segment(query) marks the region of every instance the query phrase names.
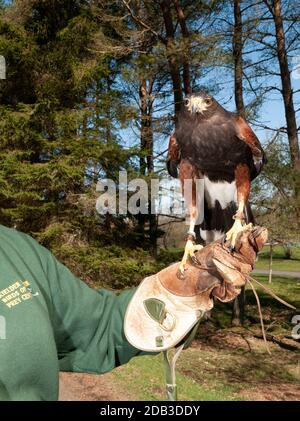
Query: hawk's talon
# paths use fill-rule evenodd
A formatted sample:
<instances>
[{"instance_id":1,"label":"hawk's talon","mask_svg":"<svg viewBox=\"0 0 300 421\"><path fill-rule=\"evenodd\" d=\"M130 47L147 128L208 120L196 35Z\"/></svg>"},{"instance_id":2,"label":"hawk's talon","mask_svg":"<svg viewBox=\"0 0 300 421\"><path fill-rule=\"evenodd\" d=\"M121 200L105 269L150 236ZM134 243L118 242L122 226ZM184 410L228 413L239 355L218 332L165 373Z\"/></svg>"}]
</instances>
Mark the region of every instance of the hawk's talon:
<instances>
[{"instance_id":1,"label":"hawk's talon","mask_svg":"<svg viewBox=\"0 0 300 421\"><path fill-rule=\"evenodd\" d=\"M194 255L192 255L191 258L192 262L197 265L198 263L199 265L199 262L196 256Z\"/></svg>"},{"instance_id":2,"label":"hawk's talon","mask_svg":"<svg viewBox=\"0 0 300 421\"><path fill-rule=\"evenodd\" d=\"M188 239L185 247L184 254L179 267L179 271L183 276L186 269L185 267L186 265L189 257L190 258L191 258L193 262L199 264L195 255L195 252L200 250L204 247L202 245L198 244L195 245L191 239Z\"/></svg>"},{"instance_id":3,"label":"hawk's talon","mask_svg":"<svg viewBox=\"0 0 300 421\"><path fill-rule=\"evenodd\" d=\"M237 216L236 215L235 221L233 225L230 230L226 233L226 241L229 241L230 243L229 248L231 252L232 252L235 246L236 240L238 235L243 229L243 221Z\"/></svg>"},{"instance_id":4,"label":"hawk's talon","mask_svg":"<svg viewBox=\"0 0 300 421\"><path fill-rule=\"evenodd\" d=\"M237 237L240 232L247 230L252 227L252 223L248 224L245 224L245 222L239 218L237 217L233 225L230 230L226 233L226 241L230 241L229 247L230 253L234 250Z\"/></svg>"}]
</instances>

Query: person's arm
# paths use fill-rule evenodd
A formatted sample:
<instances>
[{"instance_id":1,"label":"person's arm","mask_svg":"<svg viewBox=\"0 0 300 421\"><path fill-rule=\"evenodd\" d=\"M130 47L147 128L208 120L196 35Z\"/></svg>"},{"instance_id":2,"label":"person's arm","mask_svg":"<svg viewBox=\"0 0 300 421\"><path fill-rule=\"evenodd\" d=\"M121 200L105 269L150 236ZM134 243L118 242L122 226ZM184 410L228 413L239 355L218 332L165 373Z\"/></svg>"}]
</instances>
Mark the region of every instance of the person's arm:
<instances>
[{"instance_id":1,"label":"person's arm","mask_svg":"<svg viewBox=\"0 0 300 421\"><path fill-rule=\"evenodd\" d=\"M123 325L124 315L128 304L136 289L128 290L118 295L106 290L97 291L90 288L83 282L74 276L67 267L61 263L49 252L47 263L47 273L52 294L52 323L54 328L61 371L69 371L99 373L103 373L129 361L133 357L143 353L129 344L124 335Z\"/></svg>"}]
</instances>

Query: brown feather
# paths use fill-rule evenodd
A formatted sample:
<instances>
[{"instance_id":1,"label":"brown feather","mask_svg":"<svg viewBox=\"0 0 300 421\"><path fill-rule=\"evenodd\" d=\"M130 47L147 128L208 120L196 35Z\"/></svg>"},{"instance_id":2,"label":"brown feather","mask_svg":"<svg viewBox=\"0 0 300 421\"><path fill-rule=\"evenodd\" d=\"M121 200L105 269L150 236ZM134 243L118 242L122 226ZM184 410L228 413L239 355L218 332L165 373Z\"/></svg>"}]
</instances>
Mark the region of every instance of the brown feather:
<instances>
[{"instance_id":1,"label":"brown feather","mask_svg":"<svg viewBox=\"0 0 300 421\"><path fill-rule=\"evenodd\" d=\"M168 149L167 163L167 167L169 174L173 177L177 178L178 176L178 166L180 162L181 156L179 143L178 145L175 135L174 134L170 137Z\"/></svg>"},{"instance_id":2,"label":"brown feather","mask_svg":"<svg viewBox=\"0 0 300 421\"><path fill-rule=\"evenodd\" d=\"M258 157L262 157L263 153L263 151L260 143L257 137L251 128L243 118L239 116L236 116L234 120L235 120L236 129L238 137L243 141L251 148L253 155Z\"/></svg>"}]
</instances>

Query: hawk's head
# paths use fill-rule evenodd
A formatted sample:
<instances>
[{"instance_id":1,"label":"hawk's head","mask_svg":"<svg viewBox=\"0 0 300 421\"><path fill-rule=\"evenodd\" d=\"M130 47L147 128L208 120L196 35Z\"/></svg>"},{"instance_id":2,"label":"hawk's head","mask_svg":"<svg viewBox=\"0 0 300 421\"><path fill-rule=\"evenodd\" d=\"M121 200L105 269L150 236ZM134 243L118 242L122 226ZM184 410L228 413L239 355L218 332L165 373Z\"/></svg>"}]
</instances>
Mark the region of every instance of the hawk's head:
<instances>
[{"instance_id":1,"label":"hawk's head","mask_svg":"<svg viewBox=\"0 0 300 421\"><path fill-rule=\"evenodd\" d=\"M218 106L218 104L216 100L211 96L207 93L203 91L200 91L202 92L192 94L185 97L184 102L184 106L189 113L194 114L204 114L209 111L211 111Z\"/></svg>"}]
</instances>

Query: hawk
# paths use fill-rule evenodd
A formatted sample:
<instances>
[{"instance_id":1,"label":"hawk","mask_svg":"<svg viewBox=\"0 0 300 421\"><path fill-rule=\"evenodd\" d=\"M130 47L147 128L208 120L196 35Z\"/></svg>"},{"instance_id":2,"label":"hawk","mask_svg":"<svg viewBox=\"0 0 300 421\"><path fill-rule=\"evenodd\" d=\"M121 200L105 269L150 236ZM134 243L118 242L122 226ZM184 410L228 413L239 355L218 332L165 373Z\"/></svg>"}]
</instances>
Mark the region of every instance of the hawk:
<instances>
[{"instance_id":1,"label":"hawk","mask_svg":"<svg viewBox=\"0 0 300 421\"><path fill-rule=\"evenodd\" d=\"M196 201L196 179L204 179L204 210L203 221L200 226L200 236L203 242L210 243L225 234L233 250L238 233L242 230L246 222L253 222L253 217L248 203L251 181L257 177L266 161L264 152L258 139L244 118L226 110L210 95L205 92L200 92L187 96L184 100L179 113L174 133L170 136L168 151L167 166L169 174L174 177L179 177L184 193L184 181L188 179L192 180L192 193L186 203L190 216L190 221L185 252L179 269L183 272L188 256L194 257L194 252L202 248L200 244L193 244L196 238L195 225L199 216Z\"/></svg>"}]
</instances>

